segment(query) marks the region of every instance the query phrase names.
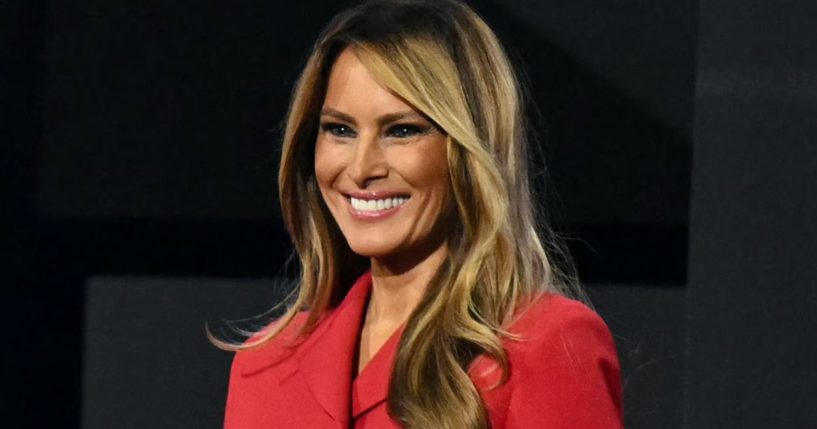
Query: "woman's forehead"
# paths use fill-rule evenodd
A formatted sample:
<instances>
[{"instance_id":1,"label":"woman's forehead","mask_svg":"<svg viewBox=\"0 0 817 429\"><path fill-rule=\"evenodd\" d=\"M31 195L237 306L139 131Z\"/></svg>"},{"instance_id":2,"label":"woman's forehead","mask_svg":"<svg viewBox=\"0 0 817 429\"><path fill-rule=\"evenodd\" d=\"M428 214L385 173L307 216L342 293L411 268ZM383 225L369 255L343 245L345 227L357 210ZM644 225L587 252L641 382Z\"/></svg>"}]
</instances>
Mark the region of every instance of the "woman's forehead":
<instances>
[{"instance_id":1,"label":"woman's forehead","mask_svg":"<svg viewBox=\"0 0 817 429\"><path fill-rule=\"evenodd\" d=\"M347 48L338 56L331 69L323 104L323 110L329 109L355 116L376 117L386 114L413 112L419 114L413 106L381 85L361 61L352 49Z\"/></svg>"}]
</instances>

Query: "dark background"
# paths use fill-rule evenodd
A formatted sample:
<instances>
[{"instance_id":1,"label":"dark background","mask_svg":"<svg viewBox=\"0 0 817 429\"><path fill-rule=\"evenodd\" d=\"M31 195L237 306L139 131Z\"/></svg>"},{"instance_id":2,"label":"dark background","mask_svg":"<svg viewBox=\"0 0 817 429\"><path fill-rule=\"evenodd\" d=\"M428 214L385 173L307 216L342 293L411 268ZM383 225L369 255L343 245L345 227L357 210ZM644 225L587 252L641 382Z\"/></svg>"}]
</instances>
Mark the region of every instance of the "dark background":
<instances>
[{"instance_id":1,"label":"dark background","mask_svg":"<svg viewBox=\"0 0 817 429\"><path fill-rule=\"evenodd\" d=\"M275 170L279 137L291 87L321 26L348 2L144 2L13 0L0 4L0 107L4 242L2 387L0 410L8 427L220 427L229 356L209 346L203 336L204 322L252 316L271 306L284 290L276 279L290 248L277 213ZM536 131L548 163L538 179L549 191L544 201L565 236L595 304L616 335L624 372L628 428L817 428L817 160L817 3L806 1L562 1L482 0L470 2L492 25L525 75L535 105Z\"/></svg>"}]
</instances>

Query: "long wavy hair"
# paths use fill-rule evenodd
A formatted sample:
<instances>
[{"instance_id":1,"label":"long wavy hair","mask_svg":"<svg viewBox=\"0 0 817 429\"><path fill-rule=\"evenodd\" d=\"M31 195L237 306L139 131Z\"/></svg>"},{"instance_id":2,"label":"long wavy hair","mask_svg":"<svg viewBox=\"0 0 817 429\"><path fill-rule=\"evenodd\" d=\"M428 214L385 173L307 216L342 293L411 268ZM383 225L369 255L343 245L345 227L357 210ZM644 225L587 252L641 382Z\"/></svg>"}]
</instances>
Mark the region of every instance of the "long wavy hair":
<instances>
[{"instance_id":1,"label":"long wavy hair","mask_svg":"<svg viewBox=\"0 0 817 429\"><path fill-rule=\"evenodd\" d=\"M566 252L543 218L537 215L528 178L528 148L523 110L524 100L518 79L496 35L472 9L455 0L377 0L364 3L335 16L321 34L294 89L286 125L279 174L279 191L283 217L300 261L300 281L294 301L273 328L258 332L254 341L239 345L216 341L222 347L235 350L260 346L285 329L299 312L308 311L299 333L310 333L326 313L340 302L353 280L367 269L369 260L353 253L321 198L314 172L314 153L320 115L331 67L342 50L351 48L378 83L411 104L446 132L450 183L456 207L456 226L447 238L449 253L405 325L391 378L387 409L393 418L408 428L488 428L489 422L485 407L466 370L475 357L482 354L496 362L506 380L509 364L500 340L514 337L506 328L528 303L544 292L570 293L578 291ZM554 259L568 262L567 266L554 263Z\"/></svg>"}]
</instances>

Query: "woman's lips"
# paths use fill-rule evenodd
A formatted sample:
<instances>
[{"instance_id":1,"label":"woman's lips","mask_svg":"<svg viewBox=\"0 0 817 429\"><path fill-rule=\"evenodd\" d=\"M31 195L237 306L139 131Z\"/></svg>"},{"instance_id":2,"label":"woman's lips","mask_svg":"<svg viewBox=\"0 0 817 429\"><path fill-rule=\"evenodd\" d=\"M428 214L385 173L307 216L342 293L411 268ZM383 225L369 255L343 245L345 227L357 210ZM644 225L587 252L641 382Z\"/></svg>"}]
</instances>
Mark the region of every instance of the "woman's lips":
<instances>
[{"instance_id":1,"label":"woman's lips","mask_svg":"<svg viewBox=\"0 0 817 429\"><path fill-rule=\"evenodd\" d=\"M373 200L391 198L409 198L410 194L405 192L391 191L355 191L345 192L341 191L342 194L347 197L353 197L358 199L369 200Z\"/></svg>"},{"instance_id":2,"label":"woman's lips","mask_svg":"<svg viewBox=\"0 0 817 429\"><path fill-rule=\"evenodd\" d=\"M410 198L407 194L391 192L377 192L363 193L357 192L355 193L344 194L350 214L354 219L365 221L374 221L383 219L393 215L397 212L407 203Z\"/></svg>"}]
</instances>

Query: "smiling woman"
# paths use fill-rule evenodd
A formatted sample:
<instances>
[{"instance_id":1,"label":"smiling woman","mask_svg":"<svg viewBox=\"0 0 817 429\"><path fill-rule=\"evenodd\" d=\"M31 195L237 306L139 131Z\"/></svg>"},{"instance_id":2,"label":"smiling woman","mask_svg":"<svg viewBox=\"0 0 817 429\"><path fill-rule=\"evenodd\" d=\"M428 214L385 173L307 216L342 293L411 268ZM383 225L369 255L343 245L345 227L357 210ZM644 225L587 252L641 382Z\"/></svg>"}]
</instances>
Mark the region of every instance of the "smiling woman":
<instances>
[{"instance_id":1,"label":"smiling woman","mask_svg":"<svg viewBox=\"0 0 817 429\"><path fill-rule=\"evenodd\" d=\"M437 252L437 266L445 254L445 235L442 228L451 228L453 207L451 203L445 134L410 105L378 84L350 48L340 54L331 71L321 117L321 130L318 135L315 152L315 173L322 196L353 252L372 257L373 271L380 271L380 266L389 266L391 261L411 261L415 264L429 257L428 252Z\"/></svg>"},{"instance_id":2,"label":"smiling woman","mask_svg":"<svg viewBox=\"0 0 817 429\"><path fill-rule=\"evenodd\" d=\"M231 371L225 427L490 428L570 427L615 429L622 426L619 368L611 336L603 321L585 305L573 299L580 292L566 271L552 262L560 248L546 224L535 220L527 172L527 156L520 88L499 41L483 20L464 4L450 0L370 1L337 16L322 33L295 89L284 138L279 182L283 215L302 266L298 297L284 316L239 345L214 340L220 347L238 351Z\"/></svg>"}]
</instances>

